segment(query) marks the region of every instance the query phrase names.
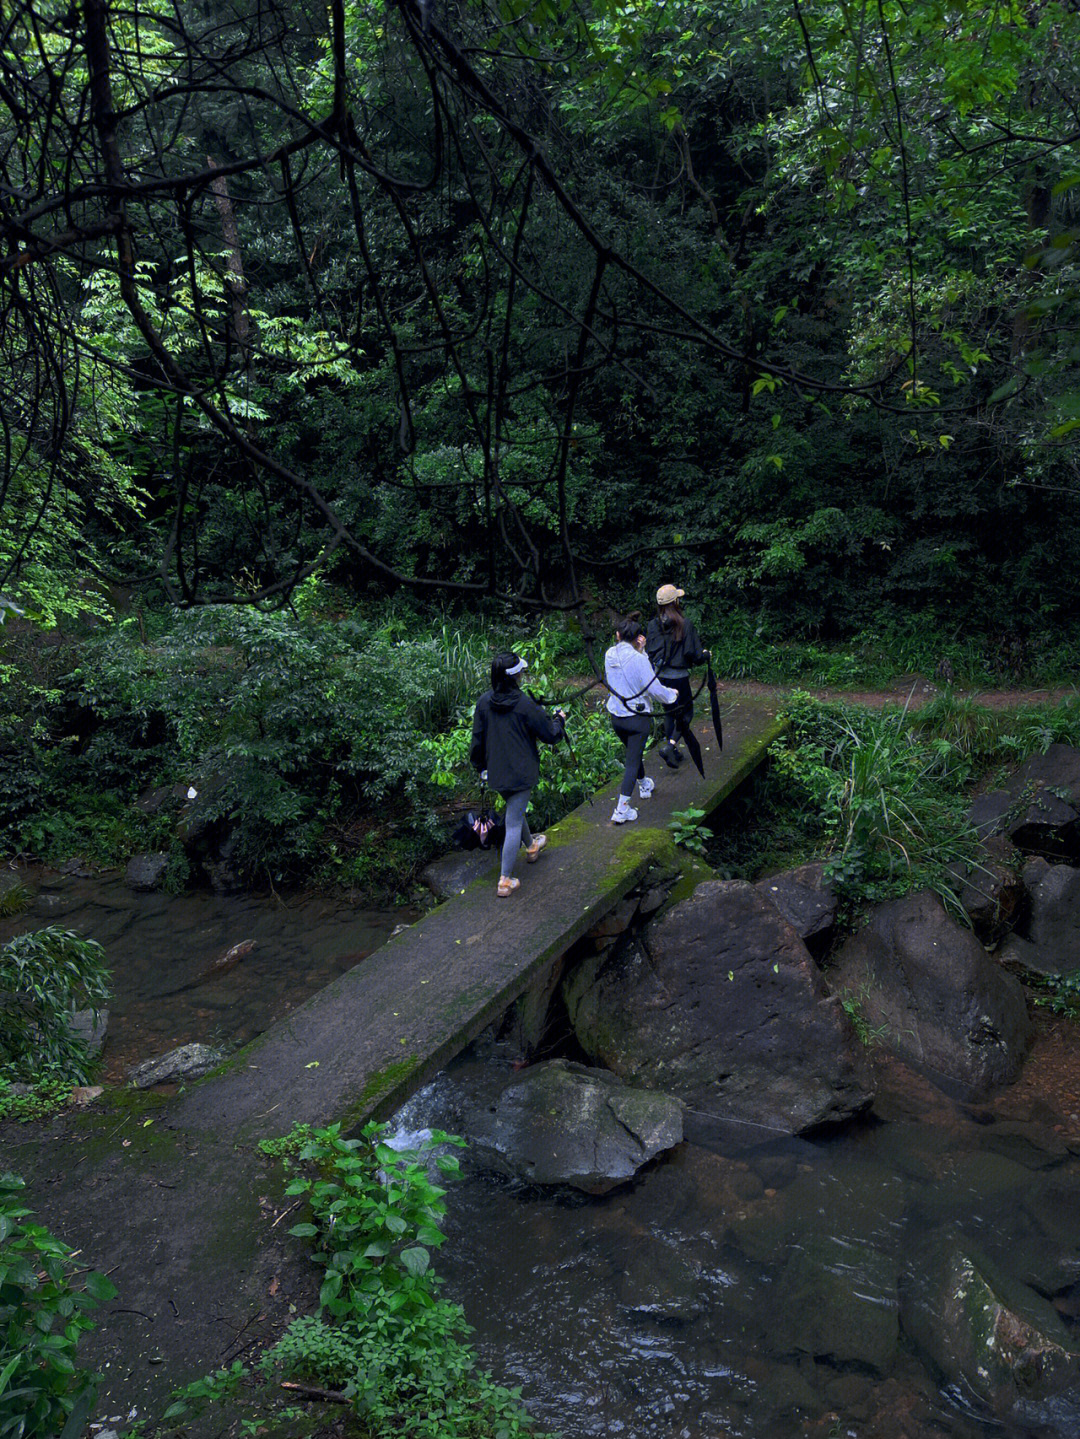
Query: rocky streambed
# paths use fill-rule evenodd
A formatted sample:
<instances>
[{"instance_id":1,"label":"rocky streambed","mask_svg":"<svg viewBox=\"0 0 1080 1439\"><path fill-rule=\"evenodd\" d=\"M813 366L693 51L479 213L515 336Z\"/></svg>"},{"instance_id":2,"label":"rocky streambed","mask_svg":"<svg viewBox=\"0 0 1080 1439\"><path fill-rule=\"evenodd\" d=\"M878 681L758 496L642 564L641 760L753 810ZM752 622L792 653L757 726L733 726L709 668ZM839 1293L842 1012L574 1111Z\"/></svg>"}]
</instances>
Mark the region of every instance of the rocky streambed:
<instances>
[{"instance_id":1,"label":"rocky streambed","mask_svg":"<svg viewBox=\"0 0 1080 1439\"><path fill-rule=\"evenodd\" d=\"M981 860L962 876L968 927L927 893L879 906L862 932L841 942L832 934L836 905L818 865L757 882L691 880L662 866L548 971L495 1028L396 1116L399 1138L435 1125L470 1138L466 1180L450 1189L449 1238L438 1265L474 1327L481 1356L501 1382L518 1384L540 1422L570 1439L611 1434L687 1439L871 1439L1071 1438L1080 1433L1080 1026L1032 1006L1032 980L1080 967L1080 755L1055 745L972 811L985 843ZM286 1008L340 968L357 962L357 916L227 896L172 900L159 894L79 889L99 882L44 877L22 927L52 919L90 933L132 961L115 1010L147 1021L109 1034L118 1070L176 1041L215 1038L206 1021L219 1012L239 1039L268 1022L267 996ZM272 1252L276 1211L253 1264L276 1269L264 1287L274 1297L288 1257ZM396 916L372 916L372 941L386 935Z\"/></svg>"},{"instance_id":2,"label":"rocky streambed","mask_svg":"<svg viewBox=\"0 0 1080 1439\"><path fill-rule=\"evenodd\" d=\"M659 875L604 922L483 1045L405 1106L398 1128L449 1127L472 1139L469 1179L450 1194L453 1235L441 1266L475 1326L482 1354L504 1381L519 1383L540 1420L570 1437L619 1433L696 1439L879 1436L890 1438L1080 1435L1080 1031L1032 1003L1031 980L1080 967L1080 754L1058 745L1020 769L1006 790L975 802L984 854L961 878L968 925L927 892L878 906L861 932L837 944L829 938L835 905L818 865L756 883L708 881L665 900Z\"/></svg>"}]
</instances>

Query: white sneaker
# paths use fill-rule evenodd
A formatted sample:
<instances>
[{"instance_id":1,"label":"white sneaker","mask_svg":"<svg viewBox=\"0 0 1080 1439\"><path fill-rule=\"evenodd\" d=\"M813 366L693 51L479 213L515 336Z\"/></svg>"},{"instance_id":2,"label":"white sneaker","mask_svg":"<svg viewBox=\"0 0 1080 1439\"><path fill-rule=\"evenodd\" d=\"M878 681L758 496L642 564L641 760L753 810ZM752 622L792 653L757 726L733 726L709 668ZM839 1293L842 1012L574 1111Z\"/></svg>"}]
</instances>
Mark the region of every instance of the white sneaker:
<instances>
[{"instance_id":1,"label":"white sneaker","mask_svg":"<svg viewBox=\"0 0 1080 1439\"><path fill-rule=\"evenodd\" d=\"M636 810L630 807L622 799L613 814L610 821L614 824L621 824L633 821L638 818L638 814Z\"/></svg>"},{"instance_id":2,"label":"white sneaker","mask_svg":"<svg viewBox=\"0 0 1080 1439\"><path fill-rule=\"evenodd\" d=\"M638 793L639 799L644 800L649 798L653 793L655 786L655 782L650 778L647 777L638 781Z\"/></svg>"}]
</instances>

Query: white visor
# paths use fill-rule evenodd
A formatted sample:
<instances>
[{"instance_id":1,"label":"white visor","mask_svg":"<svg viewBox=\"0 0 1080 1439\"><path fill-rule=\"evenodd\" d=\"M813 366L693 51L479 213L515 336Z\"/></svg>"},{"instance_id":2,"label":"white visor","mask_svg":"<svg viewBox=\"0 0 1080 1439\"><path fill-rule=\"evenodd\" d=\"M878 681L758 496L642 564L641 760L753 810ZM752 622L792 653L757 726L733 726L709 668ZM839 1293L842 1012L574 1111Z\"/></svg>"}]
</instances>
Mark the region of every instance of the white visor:
<instances>
[{"instance_id":1,"label":"white visor","mask_svg":"<svg viewBox=\"0 0 1080 1439\"><path fill-rule=\"evenodd\" d=\"M505 673L508 676L513 676L527 670L528 666L524 659L519 659L516 665L506 670Z\"/></svg>"}]
</instances>

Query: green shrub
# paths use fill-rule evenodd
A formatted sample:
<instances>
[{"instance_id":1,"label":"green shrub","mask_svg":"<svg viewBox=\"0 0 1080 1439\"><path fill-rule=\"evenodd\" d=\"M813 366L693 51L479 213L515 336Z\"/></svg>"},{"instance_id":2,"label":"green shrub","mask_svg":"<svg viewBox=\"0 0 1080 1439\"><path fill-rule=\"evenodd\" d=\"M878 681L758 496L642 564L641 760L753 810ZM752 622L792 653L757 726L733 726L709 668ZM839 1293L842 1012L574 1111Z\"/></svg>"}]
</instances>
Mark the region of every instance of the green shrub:
<instances>
[{"instance_id":1,"label":"green shrub","mask_svg":"<svg viewBox=\"0 0 1080 1439\"><path fill-rule=\"evenodd\" d=\"M393 813L421 832L436 827L430 813L424 740L443 726L482 688L488 660L477 640L447 627L434 637L400 638L395 627L381 634L353 619L319 621L251 610L178 612L149 644L133 624L121 625L93 647L79 673L79 698L101 727L131 727L133 721L170 736L168 768L157 779L188 784L197 791L193 817L202 825L226 825L234 839L234 861L251 876L268 870L276 880L309 872L328 859L327 829L351 813Z\"/></svg>"},{"instance_id":2,"label":"green shrub","mask_svg":"<svg viewBox=\"0 0 1080 1439\"><path fill-rule=\"evenodd\" d=\"M673 812L668 827L672 834L674 842L691 852L701 855L706 854L707 842L714 837L714 832L700 823L707 813L703 810L692 806L683 810Z\"/></svg>"},{"instance_id":3,"label":"green shrub","mask_svg":"<svg viewBox=\"0 0 1080 1439\"><path fill-rule=\"evenodd\" d=\"M25 1092L16 1089L8 1079L0 1074L0 1120L13 1119L19 1122L27 1122L43 1118L65 1107L70 1100L73 1083L71 1079L54 1072L45 1072L38 1075L32 1086Z\"/></svg>"},{"instance_id":4,"label":"green shrub","mask_svg":"<svg viewBox=\"0 0 1080 1439\"><path fill-rule=\"evenodd\" d=\"M338 1123L320 1130L298 1125L289 1136L260 1144L264 1153L282 1158L296 1173L285 1192L308 1199L311 1217L293 1226L291 1233L315 1243L313 1258L324 1270L317 1313L294 1320L277 1344L264 1355L259 1367L265 1381L295 1380L335 1392L347 1402L370 1439L408 1434L411 1439L516 1439L535 1434L517 1393L500 1387L478 1368L474 1352L463 1340L469 1331L460 1307L440 1298L430 1254L443 1244L444 1190L431 1180L429 1167L453 1177L459 1162L445 1150L464 1142L435 1131L414 1150L397 1151L385 1143L385 1126L372 1123L356 1138L343 1138ZM238 1363L178 1392L164 1419L183 1420L192 1409L235 1398L247 1372ZM263 1399L258 1423L270 1422Z\"/></svg>"},{"instance_id":5,"label":"green shrub","mask_svg":"<svg viewBox=\"0 0 1080 1439\"><path fill-rule=\"evenodd\" d=\"M24 1181L15 1174L0 1175L0 1439L78 1439L94 1404L97 1380L75 1364L75 1351L82 1333L93 1326L88 1314L99 1302L114 1298L117 1290L105 1276L94 1271L84 1276L82 1289L72 1288L71 1250L42 1227L29 1222L31 1211L18 1202Z\"/></svg>"},{"instance_id":6,"label":"green shrub","mask_svg":"<svg viewBox=\"0 0 1080 1439\"><path fill-rule=\"evenodd\" d=\"M100 944L54 926L14 937L0 948L0 1073L9 1079L32 1080L50 1070L84 1083L92 1068L84 1040L73 1031L69 1022L72 1009L89 1008L95 1013L108 997L108 977Z\"/></svg>"},{"instance_id":7,"label":"green shrub","mask_svg":"<svg viewBox=\"0 0 1080 1439\"><path fill-rule=\"evenodd\" d=\"M972 771L953 744L939 736L923 743L906 710L873 711L856 707L824 705L805 695L795 695L788 706L789 734L775 745L772 753L781 772L804 790L808 804L817 808L823 817L830 874L839 892L850 900L883 898L917 887L929 887L956 909L956 882L950 872L953 864L976 861L979 841L966 817L967 800L963 788Z\"/></svg>"}]
</instances>

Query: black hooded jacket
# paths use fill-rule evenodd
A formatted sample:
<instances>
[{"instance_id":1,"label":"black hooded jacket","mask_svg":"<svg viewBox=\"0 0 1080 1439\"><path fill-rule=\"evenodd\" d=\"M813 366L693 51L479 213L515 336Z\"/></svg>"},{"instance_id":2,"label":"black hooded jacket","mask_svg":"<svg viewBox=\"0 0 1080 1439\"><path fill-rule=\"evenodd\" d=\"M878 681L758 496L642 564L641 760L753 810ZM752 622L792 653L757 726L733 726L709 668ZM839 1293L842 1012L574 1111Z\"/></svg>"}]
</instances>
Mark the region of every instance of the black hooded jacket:
<instances>
[{"instance_id":1,"label":"black hooded jacket","mask_svg":"<svg viewBox=\"0 0 1080 1439\"><path fill-rule=\"evenodd\" d=\"M675 638L673 626L670 620L661 620L658 615L648 623L646 639L646 652L658 676L662 678L664 674L681 671L686 672L691 666L705 664L705 652L695 627L689 619L684 619L684 631L681 640Z\"/></svg>"},{"instance_id":2,"label":"black hooded jacket","mask_svg":"<svg viewBox=\"0 0 1080 1439\"><path fill-rule=\"evenodd\" d=\"M531 788L536 784L539 774L538 739L553 745L563 736L564 726L560 719L548 716L544 709L518 688L503 692L487 691L479 699L474 713L470 760L478 771L487 768L489 785L497 792L507 794Z\"/></svg>"}]
</instances>

